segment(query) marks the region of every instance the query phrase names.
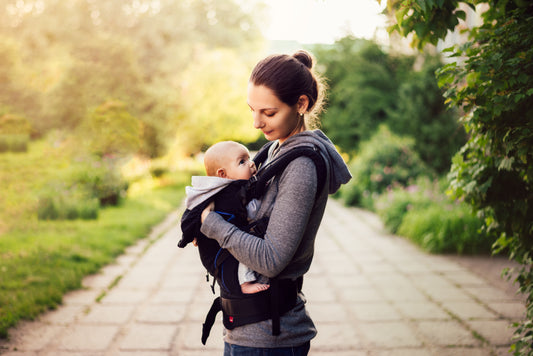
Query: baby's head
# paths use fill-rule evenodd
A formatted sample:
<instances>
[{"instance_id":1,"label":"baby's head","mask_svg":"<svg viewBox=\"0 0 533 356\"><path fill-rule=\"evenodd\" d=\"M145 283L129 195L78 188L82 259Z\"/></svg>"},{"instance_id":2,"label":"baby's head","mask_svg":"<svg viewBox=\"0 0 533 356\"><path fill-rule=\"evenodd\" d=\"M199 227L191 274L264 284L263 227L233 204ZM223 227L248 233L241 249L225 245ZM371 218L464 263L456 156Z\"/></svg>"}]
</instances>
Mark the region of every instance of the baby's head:
<instances>
[{"instance_id":1,"label":"baby's head","mask_svg":"<svg viewBox=\"0 0 533 356\"><path fill-rule=\"evenodd\" d=\"M216 176L231 179L250 179L257 171L254 163L250 158L249 150L243 145L233 141L222 141L213 145L205 152L204 161L204 165L208 176Z\"/></svg>"}]
</instances>

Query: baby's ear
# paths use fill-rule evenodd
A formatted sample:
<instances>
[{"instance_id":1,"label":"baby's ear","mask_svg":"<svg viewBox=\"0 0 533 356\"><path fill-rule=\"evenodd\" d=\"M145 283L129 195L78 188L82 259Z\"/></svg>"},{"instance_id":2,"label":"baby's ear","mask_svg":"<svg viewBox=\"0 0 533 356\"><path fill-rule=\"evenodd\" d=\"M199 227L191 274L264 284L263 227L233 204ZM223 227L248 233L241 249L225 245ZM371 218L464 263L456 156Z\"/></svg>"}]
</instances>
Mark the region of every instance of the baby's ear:
<instances>
[{"instance_id":1,"label":"baby's ear","mask_svg":"<svg viewBox=\"0 0 533 356\"><path fill-rule=\"evenodd\" d=\"M219 168L216 172L216 174L217 176L222 178L226 178L226 172L224 168Z\"/></svg>"}]
</instances>

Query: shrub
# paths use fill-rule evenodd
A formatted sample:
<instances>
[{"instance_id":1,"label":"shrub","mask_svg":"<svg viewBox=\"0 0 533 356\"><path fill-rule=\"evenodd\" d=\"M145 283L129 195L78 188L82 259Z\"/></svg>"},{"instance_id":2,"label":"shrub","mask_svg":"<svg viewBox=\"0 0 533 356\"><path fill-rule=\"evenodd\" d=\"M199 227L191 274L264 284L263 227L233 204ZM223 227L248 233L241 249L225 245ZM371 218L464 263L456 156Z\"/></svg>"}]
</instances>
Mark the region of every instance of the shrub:
<instances>
[{"instance_id":1,"label":"shrub","mask_svg":"<svg viewBox=\"0 0 533 356\"><path fill-rule=\"evenodd\" d=\"M411 184L418 176L430 174L430 170L425 165L413 149L414 142L411 138L395 136L386 126L380 126L376 134L368 141L362 144L359 155L355 157L349 165L353 178L349 183L341 188L341 196L348 205L358 205L372 210L376 198L386 190Z\"/></svg>"},{"instance_id":2,"label":"shrub","mask_svg":"<svg viewBox=\"0 0 533 356\"><path fill-rule=\"evenodd\" d=\"M7 113L0 116L0 152L5 152L9 151L14 152L26 152L28 147L29 137L30 139L31 126L28 120L21 116Z\"/></svg>"},{"instance_id":3,"label":"shrub","mask_svg":"<svg viewBox=\"0 0 533 356\"><path fill-rule=\"evenodd\" d=\"M28 148L28 143L30 139L29 134L0 134L0 152L27 152Z\"/></svg>"},{"instance_id":4,"label":"shrub","mask_svg":"<svg viewBox=\"0 0 533 356\"><path fill-rule=\"evenodd\" d=\"M97 160L93 161L89 159L87 162L74 170L70 179L72 185L82 185L91 197L97 198L101 206L115 206L119 204L126 193L128 188L128 182L123 179L115 164L104 160Z\"/></svg>"},{"instance_id":5,"label":"shrub","mask_svg":"<svg viewBox=\"0 0 533 356\"><path fill-rule=\"evenodd\" d=\"M392 233L397 233L398 229L401 224L406 213L411 210L419 210L427 208L433 203L429 196L418 186L413 185L406 188L398 188L382 194L376 201L375 206L377 212L387 229Z\"/></svg>"},{"instance_id":6,"label":"shrub","mask_svg":"<svg viewBox=\"0 0 533 356\"><path fill-rule=\"evenodd\" d=\"M481 232L482 221L471 213L471 209L466 205L462 203L449 203L444 205L438 204L433 204L425 209L414 209L407 212L402 221L398 229L399 234L407 237L427 251L434 253L464 253L471 254L490 251L493 241L486 235Z\"/></svg>"},{"instance_id":7,"label":"shrub","mask_svg":"<svg viewBox=\"0 0 533 356\"><path fill-rule=\"evenodd\" d=\"M83 220L95 219L98 217L99 203L97 199L91 197L83 188L77 187L68 187L63 183L53 183L44 189L39 196L38 200L37 215L40 220L66 220L85 219Z\"/></svg>"}]
</instances>

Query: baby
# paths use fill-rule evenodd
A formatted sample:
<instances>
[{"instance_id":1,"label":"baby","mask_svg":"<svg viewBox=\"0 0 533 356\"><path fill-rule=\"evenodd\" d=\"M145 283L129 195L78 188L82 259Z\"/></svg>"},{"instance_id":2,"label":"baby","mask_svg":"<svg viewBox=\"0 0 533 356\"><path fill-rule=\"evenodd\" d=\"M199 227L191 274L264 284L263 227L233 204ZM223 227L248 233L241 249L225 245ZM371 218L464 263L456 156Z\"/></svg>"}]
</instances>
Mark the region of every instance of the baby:
<instances>
[{"instance_id":1,"label":"baby","mask_svg":"<svg viewBox=\"0 0 533 356\"><path fill-rule=\"evenodd\" d=\"M222 141L213 145L205 152L204 161L207 177L203 177L207 183L199 185L204 192L211 191L221 191L224 187L225 180L249 180L257 171L255 164L250 158L249 150L242 144L232 141ZM241 263L238 264L238 278L242 293L247 294L256 293L268 289L269 285L256 282L257 278L256 273ZM248 221L254 218L259 206L259 202L255 199L249 202L245 207L245 214ZM192 199L192 195L194 188L188 187L187 193L188 199ZM213 180L213 177L217 177L221 179ZM201 177L194 177L198 181ZM202 199L198 196L193 199ZM209 192L206 196L213 194ZM215 204L215 211L218 209Z\"/></svg>"}]
</instances>

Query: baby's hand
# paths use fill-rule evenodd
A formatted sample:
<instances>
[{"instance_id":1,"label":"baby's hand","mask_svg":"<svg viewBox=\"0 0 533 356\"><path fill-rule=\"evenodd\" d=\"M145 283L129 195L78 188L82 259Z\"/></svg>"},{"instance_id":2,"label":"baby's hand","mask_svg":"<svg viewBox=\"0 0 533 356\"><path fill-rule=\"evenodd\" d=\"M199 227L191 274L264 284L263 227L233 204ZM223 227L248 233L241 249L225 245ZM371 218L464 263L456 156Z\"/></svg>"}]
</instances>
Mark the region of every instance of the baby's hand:
<instances>
[{"instance_id":1,"label":"baby's hand","mask_svg":"<svg viewBox=\"0 0 533 356\"><path fill-rule=\"evenodd\" d=\"M197 239L198 238L194 238L192 242L193 246L197 247L198 246Z\"/></svg>"},{"instance_id":2,"label":"baby's hand","mask_svg":"<svg viewBox=\"0 0 533 356\"><path fill-rule=\"evenodd\" d=\"M212 211L214 211L214 206L215 206L214 202L211 202L204 210L201 215L201 223L203 223L208 214Z\"/></svg>"}]
</instances>

